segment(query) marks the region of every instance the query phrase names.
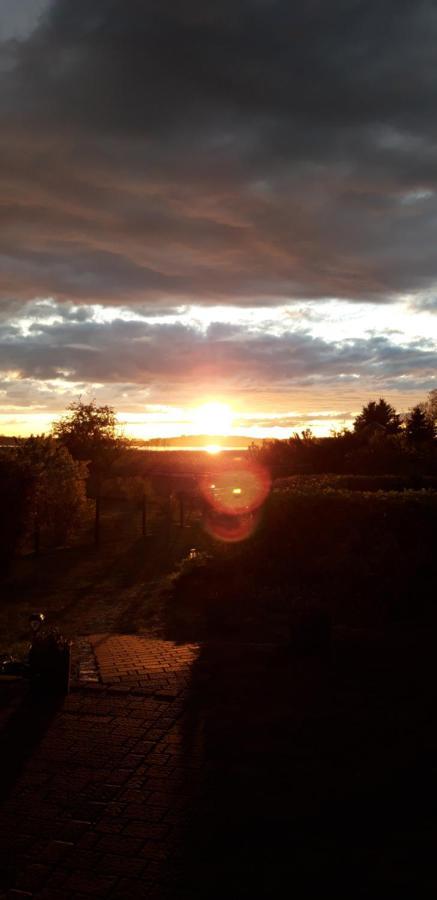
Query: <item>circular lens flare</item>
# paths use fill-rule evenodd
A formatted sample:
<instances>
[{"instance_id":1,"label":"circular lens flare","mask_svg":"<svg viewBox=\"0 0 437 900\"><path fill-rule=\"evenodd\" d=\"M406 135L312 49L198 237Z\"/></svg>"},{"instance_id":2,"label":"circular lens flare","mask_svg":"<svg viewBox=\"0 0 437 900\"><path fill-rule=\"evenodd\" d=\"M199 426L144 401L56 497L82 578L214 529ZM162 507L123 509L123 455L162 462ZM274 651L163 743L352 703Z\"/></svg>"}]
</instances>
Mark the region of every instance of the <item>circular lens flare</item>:
<instances>
[{"instance_id":1,"label":"circular lens flare","mask_svg":"<svg viewBox=\"0 0 437 900\"><path fill-rule=\"evenodd\" d=\"M216 539L226 543L236 543L248 539L254 532L259 520L260 515L259 511L257 511L243 515L229 515L209 510L205 518L205 529L209 535Z\"/></svg>"},{"instance_id":2,"label":"circular lens flare","mask_svg":"<svg viewBox=\"0 0 437 900\"><path fill-rule=\"evenodd\" d=\"M202 481L200 487L203 495L209 506L216 511L225 515L244 516L259 508L265 500L269 492L271 483L269 473L263 467L251 462L235 461L234 465L214 473L214 477L206 476Z\"/></svg>"}]
</instances>

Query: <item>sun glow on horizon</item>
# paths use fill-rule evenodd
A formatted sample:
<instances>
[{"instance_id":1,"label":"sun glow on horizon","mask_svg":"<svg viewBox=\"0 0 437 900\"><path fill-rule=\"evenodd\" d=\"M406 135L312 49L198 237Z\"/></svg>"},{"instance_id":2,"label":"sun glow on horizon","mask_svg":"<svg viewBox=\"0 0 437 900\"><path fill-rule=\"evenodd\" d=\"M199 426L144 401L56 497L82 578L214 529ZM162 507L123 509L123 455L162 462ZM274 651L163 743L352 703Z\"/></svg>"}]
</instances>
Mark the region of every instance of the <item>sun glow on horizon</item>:
<instances>
[{"instance_id":1,"label":"sun glow on horizon","mask_svg":"<svg viewBox=\"0 0 437 900\"><path fill-rule=\"evenodd\" d=\"M208 454L213 455L215 455L220 453L222 448L217 444L210 444L205 446L205 450Z\"/></svg>"},{"instance_id":2,"label":"sun glow on horizon","mask_svg":"<svg viewBox=\"0 0 437 900\"><path fill-rule=\"evenodd\" d=\"M202 405L193 411L193 421L198 428L200 433L218 435L227 435L232 432L233 414L228 404L220 402L210 402Z\"/></svg>"}]
</instances>

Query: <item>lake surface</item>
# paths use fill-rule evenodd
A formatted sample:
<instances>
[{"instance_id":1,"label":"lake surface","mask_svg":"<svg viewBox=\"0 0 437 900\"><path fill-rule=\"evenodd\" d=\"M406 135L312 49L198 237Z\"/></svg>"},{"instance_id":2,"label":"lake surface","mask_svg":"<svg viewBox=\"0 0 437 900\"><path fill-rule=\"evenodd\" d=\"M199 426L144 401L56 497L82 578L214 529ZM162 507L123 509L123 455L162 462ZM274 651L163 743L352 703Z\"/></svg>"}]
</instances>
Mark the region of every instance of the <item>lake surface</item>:
<instances>
[{"instance_id":1,"label":"lake surface","mask_svg":"<svg viewBox=\"0 0 437 900\"><path fill-rule=\"evenodd\" d=\"M162 452L194 452L205 453L212 456L216 455L220 455L220 452L243 452L248 449L248 445L243 447L229 446L223 446L221 445L217 451L208 450L207 447L195 446L149 446L141 446L134 449L145 451Z\"/></svg>"}]
</instances>

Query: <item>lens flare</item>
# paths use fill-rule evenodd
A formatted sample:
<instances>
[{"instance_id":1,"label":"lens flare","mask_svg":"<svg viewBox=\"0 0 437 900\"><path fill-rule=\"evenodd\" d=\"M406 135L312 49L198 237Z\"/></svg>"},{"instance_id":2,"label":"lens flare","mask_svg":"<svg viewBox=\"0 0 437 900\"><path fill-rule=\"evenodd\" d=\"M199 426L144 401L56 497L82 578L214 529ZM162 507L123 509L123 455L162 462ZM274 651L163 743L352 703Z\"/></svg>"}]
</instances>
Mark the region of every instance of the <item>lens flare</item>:
<instances>
[{"instance_id":1,"label":"lens flare","mask_svg":"<svg viewBox=\"0 0 437 900\"><path fill-rule=\"evenodd\" d=\"M244 515L253 511L262 505L270 491L270 476L264 468L254 463L245 463L241 461L232 466L214 474L214 479L212 483L210 476L205 477L201 484L201 491L209 506L219 512L229 515Z\"/></svg>"},{"instance_id":2,"label":"lens flare","mask_svg":"<svg viewBox=\"0 0 437 900\"><path fill-rule=\"evenodd\" d=\"M247 539L254 531L259 521L261 508L270 490L271 480L268 471L263 467L240 457L233 460L233 465L214 472L213 479L209 473L200 484L201 492L206 502L205 527L209 534L219 540L231 543Z\"/></svg>"},{"instance_id":3,"label":"lens flare","mask_svg":"<svg viewBox=\"0 0 437 900\"><path fill-rule=\"evenodd\" d=\"M209 535L216 539L226 543L236 543L248 539L253 533L259 521L260 515L259 510L245 515L228 515L209 510L205 518L205 529Z\"/></svg>"}]
</instances>

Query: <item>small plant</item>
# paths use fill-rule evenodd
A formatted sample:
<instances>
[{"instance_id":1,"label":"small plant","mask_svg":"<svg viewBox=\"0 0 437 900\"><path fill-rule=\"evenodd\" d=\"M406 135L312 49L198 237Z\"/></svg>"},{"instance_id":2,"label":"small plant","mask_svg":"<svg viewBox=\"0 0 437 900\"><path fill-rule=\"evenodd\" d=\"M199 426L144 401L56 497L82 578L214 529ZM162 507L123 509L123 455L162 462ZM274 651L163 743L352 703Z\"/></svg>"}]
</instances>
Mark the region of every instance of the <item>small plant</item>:
<instances>
[{"instance_id":1,"label":"small plant","mask_svg":"<svg viewBox=\"0 0 437 900\"><path fill-rule=\"evenodd\" d=\"M71 646L70 642L61 634L57 628L44 628L41 621L41 626L35 631L32 639L28 657L31 675L38 684L51 691L68 692L69 687Z\"/></svg>"},{"instance_id":2,"label":"small plant","mask_svg":"<svg viewBox=\"0 0 437 900\"><path fill-rule=\"evenodd\" d=\"M202 568L206 567L211 557L210 555L202 551L197 550L196 548L192 548L189 552L187 557L186 557L181 561L178 574L185 575Z\"/></svg>"}]
</instances>

